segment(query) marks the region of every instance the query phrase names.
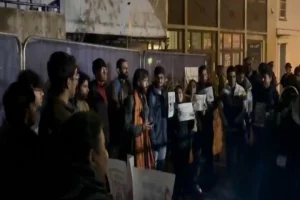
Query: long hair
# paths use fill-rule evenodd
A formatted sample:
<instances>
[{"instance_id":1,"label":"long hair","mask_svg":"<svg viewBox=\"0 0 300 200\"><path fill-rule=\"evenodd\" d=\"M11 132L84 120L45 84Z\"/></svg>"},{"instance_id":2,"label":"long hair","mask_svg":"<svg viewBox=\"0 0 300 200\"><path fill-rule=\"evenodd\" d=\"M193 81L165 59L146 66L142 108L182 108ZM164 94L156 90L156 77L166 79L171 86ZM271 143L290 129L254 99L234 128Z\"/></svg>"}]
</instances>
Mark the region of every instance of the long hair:
<instances>
[{"instance_id":1,"label":"long hair","mask_svg":"<svg viewBox=\"0 0 300 200\"><path fill-rule=\"evenodd\" d=\"M149 77L149 74L147 70L145 69L140 68L138 69L134 72L133 79L133 83L132 81L133 87L134 89L138 89L139 87L139 85L138 85L140 81L144 79Z\"/></svg>"}]
</instances>

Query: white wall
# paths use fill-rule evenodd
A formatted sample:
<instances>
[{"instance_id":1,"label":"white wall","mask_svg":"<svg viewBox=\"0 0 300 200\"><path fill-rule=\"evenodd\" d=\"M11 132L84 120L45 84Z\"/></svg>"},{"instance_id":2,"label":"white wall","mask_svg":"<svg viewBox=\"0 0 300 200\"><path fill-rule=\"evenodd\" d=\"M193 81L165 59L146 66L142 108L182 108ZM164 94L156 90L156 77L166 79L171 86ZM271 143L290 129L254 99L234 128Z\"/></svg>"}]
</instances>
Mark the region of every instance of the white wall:
<instances>
[{"instance_id":1,"label":"white wall","mask_svg":"<svg viewBox=\"0 0 300 200\"><path fill-rule=\"evenodd\" d=\"M300 56L299 52L300 42L300 13L299 9L300 5L300 0L287 0L287 7L286 11L287 13L286 20L280 20L279 18L280 6L280 0L276 0L278 1L278 5L277 20L277 27L278 43L285 43L287 44L286 55L286 60L287 62L291 62L293 66L296 66L300 64Z\"/></svg>"},{"instance_id":2,"label":"white wall","mask_svg":"<svg viewBox=\"0 0 300 200\"><path fill-rule=\"evenodd\" d=\"M61 2L61 11L65 13L66 23L66 32L82 32L100 34L122 35L126 35L138 37L162 37L166 36L166 0L92 0L65 0Z\"/></svg>"}]
</instances>

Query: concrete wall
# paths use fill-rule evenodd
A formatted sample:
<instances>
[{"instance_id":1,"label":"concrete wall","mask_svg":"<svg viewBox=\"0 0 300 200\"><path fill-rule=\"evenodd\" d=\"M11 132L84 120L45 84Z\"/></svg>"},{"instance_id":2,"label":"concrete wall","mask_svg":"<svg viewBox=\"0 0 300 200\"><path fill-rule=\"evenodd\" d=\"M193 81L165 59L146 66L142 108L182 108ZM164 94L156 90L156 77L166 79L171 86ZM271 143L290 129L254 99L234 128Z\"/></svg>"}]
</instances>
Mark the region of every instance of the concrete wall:
<instances>
[{"instance_id":1,"label":"concrete wall","mask_svg":"<svg viewBox=\"0 0 300 200\"><path fill-rule=\"evenodd\" d=\"M66 21L66 29L68 33L74 33L76 32L97 34L120 35L127 35L137 37L162 37L166 36L166 0L100 0L65 0L61 2L61 12L65 13Z\"/></svg>"},{"instance_id":2,"label":"concrete wall","mask_svg":"<svg viewBox=\"0 0 300 200\"><path fill-rule=\"evenodd\" d=\"M36 36L40 36L61 39L65 39L65 19L63 15L57 13L22 10L11 8L0 8L0 32L12 33L18 35L20 41L24 41L27 37L35 35Z\"/></svg>"}]
</instances>

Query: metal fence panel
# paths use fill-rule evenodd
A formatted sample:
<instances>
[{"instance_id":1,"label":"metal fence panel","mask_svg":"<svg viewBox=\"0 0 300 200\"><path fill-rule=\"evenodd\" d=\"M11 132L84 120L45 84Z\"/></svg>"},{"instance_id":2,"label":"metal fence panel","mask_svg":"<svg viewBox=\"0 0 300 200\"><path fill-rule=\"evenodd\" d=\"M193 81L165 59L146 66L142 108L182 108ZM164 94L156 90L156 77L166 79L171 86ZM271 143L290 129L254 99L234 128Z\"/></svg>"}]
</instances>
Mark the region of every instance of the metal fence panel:
<instances>
[{"instance_id":1,"label":"metal fence panel","mask_svg":"<svg viewBox=\"0 0 300 200\"><path fill-rule=\"evenodd\" d=\"M144 66L147 70L149 70L150 75L152 75L155 67L159 65L163 66L164 67L166 72L166 76L171 79L174 84L181 82L184 78L185 71L185 67L197 67L201 65L204 65L206 60L206 55L188 54L175 53L147 51L145 52L144 53L144 58L143 62Z\"/></svg>"},{"instance_id":2,"label":"metal fence panel","mask_svg":"<svg viewBox=\"0 0 300 200\"><path fill-rule=\"evenodd\" d=\"M8 34L0 33L0 98L1 96L0 103L0 107L1 117L3 117L3 108L2 101L3 95L5 91L10 84L15 81L21 69L21 44L18 39L17 36ZM0 121L2 120L1 118Z\"/></svg>"},{"instance_id":3,"label":"metal fence panel","mask_svg":"<svg viewBox=\"0 0 300 200\"><path fill-rule=\"evenodd\" d=\"M140 67L141 63L141 59L140 52L132 50L96 45L61 40L57 40L35 37L33 37L28 39L24 46L24 51L25 67L33 70L37 72L44 80L48 80L47 71L47 63L49 59L51 54L57 51L63 51L68 53L74 56L81 70L88 74L93 78L92 67L92 61L98 58L101 58L107 63L109 71L109 78L112 79L117 76L116 63L119 58L123 58L127 60L129 64L129 74L131 78L135 70Z\"/></svg>"}]
</instances>

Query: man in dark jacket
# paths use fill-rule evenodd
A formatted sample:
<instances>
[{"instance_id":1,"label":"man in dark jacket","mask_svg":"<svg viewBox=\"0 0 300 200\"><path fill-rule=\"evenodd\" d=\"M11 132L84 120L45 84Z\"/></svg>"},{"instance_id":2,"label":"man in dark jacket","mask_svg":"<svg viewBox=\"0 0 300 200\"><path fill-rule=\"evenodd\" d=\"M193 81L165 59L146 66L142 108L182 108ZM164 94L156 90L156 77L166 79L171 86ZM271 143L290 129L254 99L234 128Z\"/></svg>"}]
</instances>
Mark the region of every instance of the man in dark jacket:
<instances>
[{"instance_id":1,"label":"man in dark jacket","mask_svg":"<svg viewBox=\"0 0 300 200\"><path fill-rule=\"evenodd\" d=\"M131 93L132 88L129 80L128 79L128 62L124 59L120 58L116 63L117 67L118 77L111 82L108 88L108 111L110 126L110 145L109 150L110 156L123 159L119 148L124 145L122 142L122 137L124 137L124 118L125 114L124 101ZM124 158L128 157L126 154Z\"/></svg>"},{"instance_id":2,"label":"man in dark jacket","mask_svg":"<svg viewBox=\"0 0 300 200\"><path fill-rule=\"evenodd\" d=\"M285 73L281 78L280 83L284 89L288 84L288 78L291 74L292 76L292 68L291 63L286 63L285 68L286 72Z\"/></svg>"},{"instance_id":3,"label":"man in dark jacket","mask_svg":"<svg viewBox=\"0 0 300 200\"><path fill-rule=\"evenodd\" d=\"M106 87L108 70L107 69L106 64L103 59L99 58L95 60L94 59L92 66L93 73L95 77L95 80L91 81L89 85L89 93L87 101L89 105L91 110L93 110L97 113L99 114L103 121L103 129L105 137L106 145L106 147L108 147L109 141L109 130L108 109L108 100Z\"/></svg>"},{"instance_id":4,"label":"man in dark jacket","mask_svg":"<svg viewBox=\"0 0 300 200\"><path fill-rule=\"evenodd\" d=\"M153 127L151 131L151 141L155 159L156 163L156 167L159 171L164 169L164 164L166 156L167 146L167 125L168 111L167 104L168 100L166 91L164 90L165 76L165 71L163 67L157 66L154 71L154 76L155 80L153 84L149 87L148 92L147 98L149 106L149 110L150 120L153 124Z\"/></svg>"},{"instance_id":5,"label":"man in dark jacket","mask_svg":"<svg viewBox=\"0 0 300 200\"><path fill-rule=\"evenodd\" d=\"M50 86L44 108L42 108L41 117L39 127L39 136L45 139L45 137L58 133L60 128L61 124L69 118L73 113L75 111L73 107L70 103L70 99L74 97L76 93L76 88L78 83L79 77L76 64L76 61L74 57L64 52L56 52L51 55L49 60L47 64L47 68Z\"/></svg>"},{"instance_id":6,"label":"man in dark jacket","mask_svg":"<svg viewBox=\"0 0 300 200\"><path fill-rule=\"evenodd\" d=\"M34 131L31 128L35 121L36 108L35 103L35 97L32 88L27 84L23 84L16 82L9 86L3 97L3 101L6 117L5 122L0 129L0 158L1 162L0 169L0 180L2 188L1 190L0 199L36 199L35 196L38 192L37 185L38 182L37 177L37 173L39 169L38 152L39 154L38 143L38 137Z\"/></svg>"}]
</instances>

